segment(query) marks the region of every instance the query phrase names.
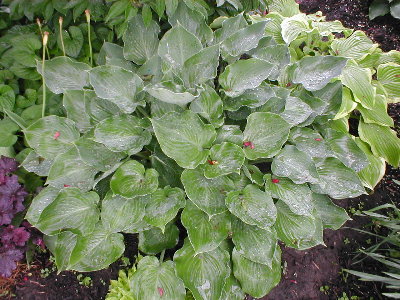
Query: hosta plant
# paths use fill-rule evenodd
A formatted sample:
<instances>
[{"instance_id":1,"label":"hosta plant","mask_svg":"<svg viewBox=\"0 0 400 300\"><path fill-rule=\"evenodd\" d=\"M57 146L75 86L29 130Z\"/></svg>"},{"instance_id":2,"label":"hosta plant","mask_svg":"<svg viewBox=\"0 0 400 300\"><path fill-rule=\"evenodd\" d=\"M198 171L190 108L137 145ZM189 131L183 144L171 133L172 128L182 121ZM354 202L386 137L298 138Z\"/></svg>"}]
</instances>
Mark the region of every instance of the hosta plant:
<instances>
[{"instance_id":1,"label":"hosta plant","mask_svg":"<svg viewBox=\"0 0 400 300\"><path fill-rule=\"evenodd\" d=\"M386 15L390 13L394 18L400 19L400 1L398 0L375 0L370 4L369 11L369 17L371 20L376 18L377 17Z\"/></svg>"},{"instance_id":2,"label":"hosta plant","mask_svg":"<svg viewBox=\"0 0 400 300\"><path fill-rule=\"evenodd\" d=\"M359 196L374 188L384 174L386 161L397 167L399 163L399 140L391 129L393 122L386 113L387 103L399 100L399 52L384 53L361 32L347 29L338 22L326 22L319 13L308 16L301 14L293 1L268 2L269 13L241 14L210 19L182 1L168 14L168 23L159 24L152 19L146 24L140 14L131 19L124 34L122 45L104 42L95 67L62 55L38 64L38 70L52 93L62 95L65 115L46 115L27 127L22 124L25 139L31 150L22 165L29 170L47 178L47 186L34 198L27 214L29 222L46 234L46 244L53 253L58 270L92 271L105 268L120 257L125 249L123 233L138 233L140 252L150 255L141 260L130 284L132 295L139 299L184 299L188 289L195 299L243 299L246 292L256 298L265 295L281 280L281 249L277 241L300 250L323 244L323 228L338 229L348 218L346 212L330 200ZM164 261L165 248L175 253Z\"/></svg>"}]
</instances>

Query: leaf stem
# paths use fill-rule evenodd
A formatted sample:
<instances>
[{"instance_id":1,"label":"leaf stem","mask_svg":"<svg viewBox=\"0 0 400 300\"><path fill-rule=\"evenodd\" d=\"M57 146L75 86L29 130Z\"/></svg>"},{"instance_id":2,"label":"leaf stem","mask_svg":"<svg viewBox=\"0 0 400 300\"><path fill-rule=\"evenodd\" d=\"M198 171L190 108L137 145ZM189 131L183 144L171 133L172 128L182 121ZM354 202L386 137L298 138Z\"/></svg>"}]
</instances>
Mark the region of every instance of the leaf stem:
<instances>
[{"instance_id":1,"label":"leaf stem","mask_svg":"<svg viewBox=\"0 0 400 300\"><path fill-rule=\"evenodd\" d=\"M160 255L160 263L162 263L164 259L165 252L165 248L164 251L163 249Z\"/></svg>"},{"instance_id":2,"label":"leaf stem","mask_svg":"<svg viewBox=\"0 0 400 300\"><path fill-rule=\"evenodd\" d=\"M65 48L63 38L62 26L63 22L63 18L61 15L59 18L59 31L61 43L62 46L63 56L66 56Z\"/></svg>"},{"instance_id":3,"label":"leaf stem","mask_svg":"<svg viewBox=\"0 0 400 300\"><path fill-rule=\"evenodd\" d=\"M88 9L86 9L85 12L87 23L88 37L89 49L89 53L90 65L93 66L93 56L92 49L91 38L90 21L90 10Z\"/></svg>"},{"instance_id":4,"label":"leaf stem","mask_svg":"<svg viewBox=\"0 0 400 300\"><path fill-rule=\"evenodd\" d=\"M45 115L46 103L46 86L44 73L45 69L45 61L46 47L49 33L46 30L43 34L43 41L42 60L42 81L43 87L42 85L43 93L42 112L42 117L46 116Z\"/></svg>"}]
</instances>

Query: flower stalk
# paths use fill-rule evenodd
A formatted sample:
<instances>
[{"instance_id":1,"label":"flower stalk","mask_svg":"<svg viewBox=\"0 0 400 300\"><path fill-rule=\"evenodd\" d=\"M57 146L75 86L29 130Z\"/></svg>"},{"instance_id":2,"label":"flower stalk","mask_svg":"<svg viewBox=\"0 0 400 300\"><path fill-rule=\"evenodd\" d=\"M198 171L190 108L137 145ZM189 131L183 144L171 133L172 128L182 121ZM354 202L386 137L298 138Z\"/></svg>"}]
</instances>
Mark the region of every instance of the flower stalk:
<instances>
[{"instance_id":1,"label":"flower stalk","mask_svg":"<svg viewBox=\"0 0 400 300\"><path fill-rule=\"evenodd\" d=\"M46 103L46 86L44 73L45 69L45 58L46 48L48 40L49 32L45 31L43 34L43 38L42 41L43 45L42 56L42 75L43 93L42 112L42 117L46 116L45 115Z\"/></svg>"}]
</instances>

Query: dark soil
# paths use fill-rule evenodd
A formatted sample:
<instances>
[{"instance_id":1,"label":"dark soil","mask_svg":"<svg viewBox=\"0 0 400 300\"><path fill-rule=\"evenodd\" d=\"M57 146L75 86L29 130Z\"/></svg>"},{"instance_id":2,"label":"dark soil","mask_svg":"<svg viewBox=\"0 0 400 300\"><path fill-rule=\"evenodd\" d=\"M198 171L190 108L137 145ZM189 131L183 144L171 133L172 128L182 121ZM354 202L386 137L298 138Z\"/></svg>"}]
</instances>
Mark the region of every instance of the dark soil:
<instances>
[{"instance_id":1,"label":"dark soil","mask_svg":"<svg viewBox=\"0 0 400 300\"><path fill-rule=\"evenodd\" d=\"M339 20L347 27L364 31L371 38L377 43L379 44L384 51L396 50L400 50L400 20L393 18L390 14L388 15L382 16L370 21L368 16L370 0L296 0L300 5L301 11L305 13L314 13L321 10L327 17L327 20Z\"/></svg>"}]
</instances>

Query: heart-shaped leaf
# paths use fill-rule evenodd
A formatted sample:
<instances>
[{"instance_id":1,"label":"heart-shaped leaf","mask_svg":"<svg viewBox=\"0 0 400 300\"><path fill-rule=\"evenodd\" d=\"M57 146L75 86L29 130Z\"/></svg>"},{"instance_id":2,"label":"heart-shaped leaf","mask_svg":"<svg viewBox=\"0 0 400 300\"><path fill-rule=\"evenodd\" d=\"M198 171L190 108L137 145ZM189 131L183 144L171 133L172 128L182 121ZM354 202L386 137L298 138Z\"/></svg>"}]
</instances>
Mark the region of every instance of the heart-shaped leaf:
<instances>
[{"instance_id":1,"label":"heart-shaped leaf","mask_svg":"<svg viewBox=\"0 0 400 300\"><path fill-rule=\"evenodd\" d=\"M160 229L156 227L152 227L151 229L143 231L139 233L139 244L138 246L139 250L147 254L152 255L158 254L164 250L174 248L177 244L179 240L179 230L177 226L170 222L166 227L164 233Z\"/></svg>"},{"instance_id":2,"label":"heart-shaped leaf","mask_svg":"<svg viewBox=\"0 0 400 300\"><path fill-rule=\"evenodd\" d=\"M152 96L157 99L163 102L184 106L189 103L193 101L199 94L194 90L192 91L186 90L184 86L176 84L172 81L164 81L154 85L150 85L146 87L146 91Z\"/></svg>"},{"instance_id":3,"label":"heart-shaped leaf","mask_svg":"<svg viewBox=\"0 0 400 300\"><path fill-rule=\"evenodd\" d=\"M54 201L58 194L60 190L49 186L42 189L39 194L34 197L30 205L25 217L31 224L35 226L39 220L40 216L44 209Z\"/></svg>"},{"instance_id":4,"label":"heart-shaped leaf","mask_svg":"<svg viewBox=\"0 0 400 300\"><path fill-rule=\"evenodd\" d=\"M314 205L318 214L322 221L325 228L330 228L334 230L338 230L346 221L350 219L345 209L334 204L328 196L320 194L313 194Z\"/></svg>"}]
</instances>

